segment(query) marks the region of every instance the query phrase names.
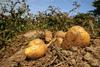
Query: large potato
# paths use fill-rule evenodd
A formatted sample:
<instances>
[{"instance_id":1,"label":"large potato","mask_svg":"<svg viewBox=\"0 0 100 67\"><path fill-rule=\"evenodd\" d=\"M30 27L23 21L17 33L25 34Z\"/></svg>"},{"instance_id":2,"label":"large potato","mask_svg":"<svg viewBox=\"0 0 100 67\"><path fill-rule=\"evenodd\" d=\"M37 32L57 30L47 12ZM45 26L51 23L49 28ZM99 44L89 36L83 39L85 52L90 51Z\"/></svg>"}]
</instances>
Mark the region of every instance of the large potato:
<instances>
[{"instance_id":1,"label":"large potato","mask_svg":"<svg viewBox=\"0 0 100 67\"><path fill-rule=\"evenodd\" d=\"M70 28L66 34L65 37L63 41L62 48L66 48L64 49L71 47L69 46L74 46L72 45L77 46L75 45L80 46L87 46L90 42L90 36L85 30L85 29L79 26L74 26Z\"/></svg>"},{"instance_id":2,"label":"large potato","mask_svg":"<svg viewBox=\"0 0 100 67\"><path fill-rule=\"evenodd\" d=\"M37 43L33 42L33 45L31 45L25 49L25 55L30 58L36 59L41 57L46 53L47 49L47 48L46 44L42 43ZM36 41L36 40L35 39L35 41Z\"/></svg>"}]
</instances>

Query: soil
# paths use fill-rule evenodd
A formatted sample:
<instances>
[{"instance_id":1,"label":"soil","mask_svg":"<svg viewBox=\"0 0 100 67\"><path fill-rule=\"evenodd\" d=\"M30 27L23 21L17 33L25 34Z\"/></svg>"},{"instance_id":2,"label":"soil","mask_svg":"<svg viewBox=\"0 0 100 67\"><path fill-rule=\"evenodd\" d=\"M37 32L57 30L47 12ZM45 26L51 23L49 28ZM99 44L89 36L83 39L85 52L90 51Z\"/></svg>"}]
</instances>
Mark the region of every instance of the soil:
<instances>
[{"instance_id":1,"label":"soil","mask_svg":"<svg viewBox=\"0 0 100 67\"><path fill-rule=\"evenodd\" d=\"M27 46L28 42L32 39L28 39L24 37L21 35L19 36L18 36L15 38L14 38L8 43L7 44L4 48L0 49L0 67L100 67L100 38L95 38L97 37L93 38L91 36L91 42L89 46L85 47L81 47L73 46L70 48L66 50L63 49L59 47L54 46L54 44L51 44L48 48L48 52L42 57L38 59L31 59L27 58L24 54L24 50Z\"/></svg>"}]
</instances>

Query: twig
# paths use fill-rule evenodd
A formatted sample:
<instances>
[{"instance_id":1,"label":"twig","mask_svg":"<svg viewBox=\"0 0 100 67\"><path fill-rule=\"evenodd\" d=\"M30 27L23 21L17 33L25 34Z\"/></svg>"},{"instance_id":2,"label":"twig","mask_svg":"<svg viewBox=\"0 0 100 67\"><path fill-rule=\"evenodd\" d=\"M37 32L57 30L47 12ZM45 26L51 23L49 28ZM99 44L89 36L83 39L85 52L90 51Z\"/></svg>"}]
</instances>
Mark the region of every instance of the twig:
<instances>
[{"instance_id":1,"label":"twig","mask_svg":"<svg viewBox=\"0 0 100 67\"><path fill-rule=\"evenodd\" d=\"M50 62L50 65L56 60L57 56L53 57L55 58Z\"/></svg>"},{"instance_id":2,"label":"twig","mask_svg":"<svg viewBox=\"0 0 100 67\"><path fill-rule=\"evenodd\" d=\"M3 42L7 41L5 40L1 38L0 37L0 41L5 41Z\"/></svg>"},{"instance_id":3,"label":"twig","mask_svg":"<svg viewBox=\"0 0 100 67\"><path fill-rule=\"evenodd\" d=\"M66 62L66 61L62 62L61 62L54 66L55 67L57 67L62 64Z\"/></svg>"},{"instance_id":4,"label":"twig","mask_svg":"<svg viewBox=\"0 0 100 67\"><path fill-rule=\"evenodd\" d=\"M56 38L52 39L47 45L48 48L52 43L56 41Z\"/></svg>"},{"instance_id":5,"label":"twig","mask_svg":"<svg viewBox=\"0 0 100 67\"><path fill-rule=\"evenodd\" d=\"M53 46L53 48L59 53L57 53L61 58L63 62L65 58L66 61L68 61L68 60L65 55L58 51L60 50L58 49Z\"/></svg>"},{"instance_id":6,"label":"twig","mask_svg":"<svg viewBox=\"0 0 100 67\"><path fill-rule=\"evenodd\" d=\"M63 61L64 61L64 57L63 56L56 47L53 46L53 47L57 52L57 53L62 60Z\"/></svg>"}]
</instances>

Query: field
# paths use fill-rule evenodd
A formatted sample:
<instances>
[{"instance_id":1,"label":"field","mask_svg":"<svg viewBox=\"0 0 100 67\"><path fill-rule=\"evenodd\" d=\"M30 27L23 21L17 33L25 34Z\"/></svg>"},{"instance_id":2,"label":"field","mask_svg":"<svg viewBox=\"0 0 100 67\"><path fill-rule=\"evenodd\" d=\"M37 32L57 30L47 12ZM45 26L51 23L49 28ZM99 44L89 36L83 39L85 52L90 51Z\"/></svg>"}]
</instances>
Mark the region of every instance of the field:
<instances>
[{"instance_id":1,"label":"field","mask_svg":"<svg viewBox=\"0 0 100 67\"><path fill-rule=\"evenodd\" d=\"M41 58L37 59L31 59L27 58L24 54L24 47L25 49L30 40L31 40L33 39L26 38L22 35L24 35L23 33L17 36L18 37L13 38L11 42L7 43L7 45L3 48L0 50L0 67L82 67L80 66L85 67L100 67L100 37L92 37L91 35L91 44L90 42L89 46L85 47L81 47L73 46L69 49L65 50L59 47L54 46L53 43L48 47L48 51L47 51L46 55Z\"/></svg>"},{"instance_id":2,"label":"field","mask_svg":"<svg viewBox=\"0 0 100 67\"><path fill-rule=\"evenodd\" d=\"M77 15L73 16L68 15L71 13L69 13L60 11L59 9L53 6L49 6L48 9L43 12L40 12L39 10L38 14L34 15L33 14L29 12L29 8L26 2L24 2L24 8L15 9L16 4L22 2L18 2L21 0L18 0L19 1L14 3L12 0L11 3L6 3L4 8L0 2L0 6L1 4L3 11L4 9L4 13L1 13L0 14L0 67L100 67L100 18L99 9L96 16L92 13L78 13ZM27 46L31 40L38 38L42 39L46 44L48 43L50 43L45 40L44 32L43 35L37 35L37 33L32 33L32 31L38 31L38 34L45 31L46 30L48 30L52 32L53 38L54 38L56 32L59 31L67 32L72 26L80 26L84 28L89 34L90 36L90 40L89 45L82 47L84 46L76 46L70 45L69 49L64 49L61 47L57 47L58 44L55 45L55 41L50 44L46 53L43 57L37 59L33 59L27 58L27 57L24 52L24 50ZM69 12L74 12L79 6L76 1L76 6ZM73 38L74 37L70 35L68 40ZM4 14L6 12L10 13L8 15ZM6 9L9 7L11 10ZM86 36L84 40L88 39L87 38ZM28 36L30 37L25 37L25 35ZM51 38L51 35L47 36L49 37L50 36ZM63 41L62 41L63 43L65 42ZM41 51L40 48L39 51ZM65 39L67 38L62 38ZM78 28L77 30L79 30ZM23 1L25 0L22 0ZM98 5L98 2L97 3ZM7 10L9 11L6 11ZM80 40L81 42L81 39Z\"/></svg>"}]
</instances>

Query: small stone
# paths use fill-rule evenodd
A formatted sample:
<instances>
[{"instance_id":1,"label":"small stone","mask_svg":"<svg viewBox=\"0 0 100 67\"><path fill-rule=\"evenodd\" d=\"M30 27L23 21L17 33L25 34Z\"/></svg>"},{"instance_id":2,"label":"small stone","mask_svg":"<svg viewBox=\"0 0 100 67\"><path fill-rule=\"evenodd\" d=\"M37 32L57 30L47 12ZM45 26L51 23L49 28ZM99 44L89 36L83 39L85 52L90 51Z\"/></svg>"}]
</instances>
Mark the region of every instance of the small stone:
<instances>
[{"instance_id":1,"label":"small stone","mask_svg":"<svg viewBox=\"0 0 100 67\"><path fill-rule=\"evenodd\" d=\"M85 55L86 53L85 49L81 49L81 51L80 49L81 55Z\"/></svg>"},{"instance_id":2,"label":"small stone","mask_svg":"<svg viewBox=\"0 0 100 67\"><path fill-rule=\"evenodd\" d=\"M77 59L75 59L77 63L79 63L83 62L82 59L82 55L79 55L75 57Z\"/></svg>"},{"instance_id":3,"label":"small stone","mask_svg":"<svg viewBox=\"0 0 100 67\"><path fill-rule=\"evenodd\" d=\"M93 42L95 45L100 46L100 39L95 39Z\"/></svg>"},{"instance_id":4,"label":"small stone","mask_svg":"<svg viewBox=\"0 0 100 67\"><path fill-rule=\"evenodd\" d=\"M69 67L73 67L75 66L71 66Z\"/></svg>"},{"instance_id":5,"label":"small stone","mask_svg":"<svg viewBox=\"0 0 100 67\"><path fill-rule=\"evenodd\" d=\"M86 62L84 62L84 67L92 67Z\"/></svg>"},{"instance_id":6,"label":"small stone","mask_svg":"<svg viewBox=\"0 0 100 67\"><path fill-rule=\"evenodd\" d=\"M62 53L67 54L67 51L66 50L62 50Z\"/></svg>"},{"instance_id":7,"label":"small stone","mask_svg":"<svg viewBox=\"0 0 100 67\"><path fill-rule=\"evenodd\" d=\"M91 65L91 66L95 67L93 66L98 67L99 65L98 60L96 59L90 59L89 62Z\"/></svg>"},{"instance_id":8,"label":"small stone","mask_svg":"<svg viewBox=\"0 0 100 67\"><path fill-rule=\"evenodd\" d=\"M84 55L84 59L87 60L91 60L89 59L93 58L92 54L88 52Z\"/></svg>"},{"instance_id":9,"label":"small stone","mask_svg":"<svg viewBox=\"0 0 100 67\"><path fill-rule=\"evenodd\" d=\"M73 53L71 51L67 51L67 56L71 56Z\"/></svg>"},{"instance_id":10,"label":"small stone","mask_svg":"<svg viewBox=\"0 0 100 67\"><path fill-rule=\"evenodd\" d=\"M96 58L100 59L100 45L99 47L95 47L93 53L94 54Z\"/></svg>"},{"instance_id":11,"label":"small stone","mask_svg":"<svg viewBox=\"0 0 100 67\"><path fill-rule=\"evenodd\" d=\"M71 62L71 64L75 65L76 63L75 59L72 59Z\"/></svg>"},{"instance_id":12,"label":"small stone","mask_svg":"<svg viewBox=\"0 0 100 67\"><path fill-rule=\"evenodd\" d=\"M91 47L86 47L86 51L91 52L93 52L94 49L93 46L89 46Z\"/></svg>"},{"instance_id":13,"label":"small stone","mask_svg":"<svg viewBox=\"0 0 100 67\"><path fill-rule=\"evenodd\" d=\"M82 63L78 63L77 62L76 67L84 67L83 61Z\"/></svg>"},{"instance_id":14,"label":"small stone","mask_svg":"<svg viewBox=\"0 0 100 67\"><path fill-rule=\"evenodd\" d=\"M74 46L72 47L71 48L72 51L77 51L79 49L75 46Z\"/></svg>"},{"instance_id":15,"label":"small stone","mask_svg":"<svg viewBox=\"0 0 100 67\"><path fill-rule=\"evenodd\" d=\"M67 56L71 56L73 53L70 51L62 50L62 54L63 53Z\"/></svg>"},{"instance_id":16,"label":"small stone","mask_svg":"<svg viewBox=\"0 0 100 67\"><path fill-rule=\"evenodd\" d=\"M77 63L75 67L92 67L86 62L80 62L82 63Z\"/></svg>"}]
</instances>

